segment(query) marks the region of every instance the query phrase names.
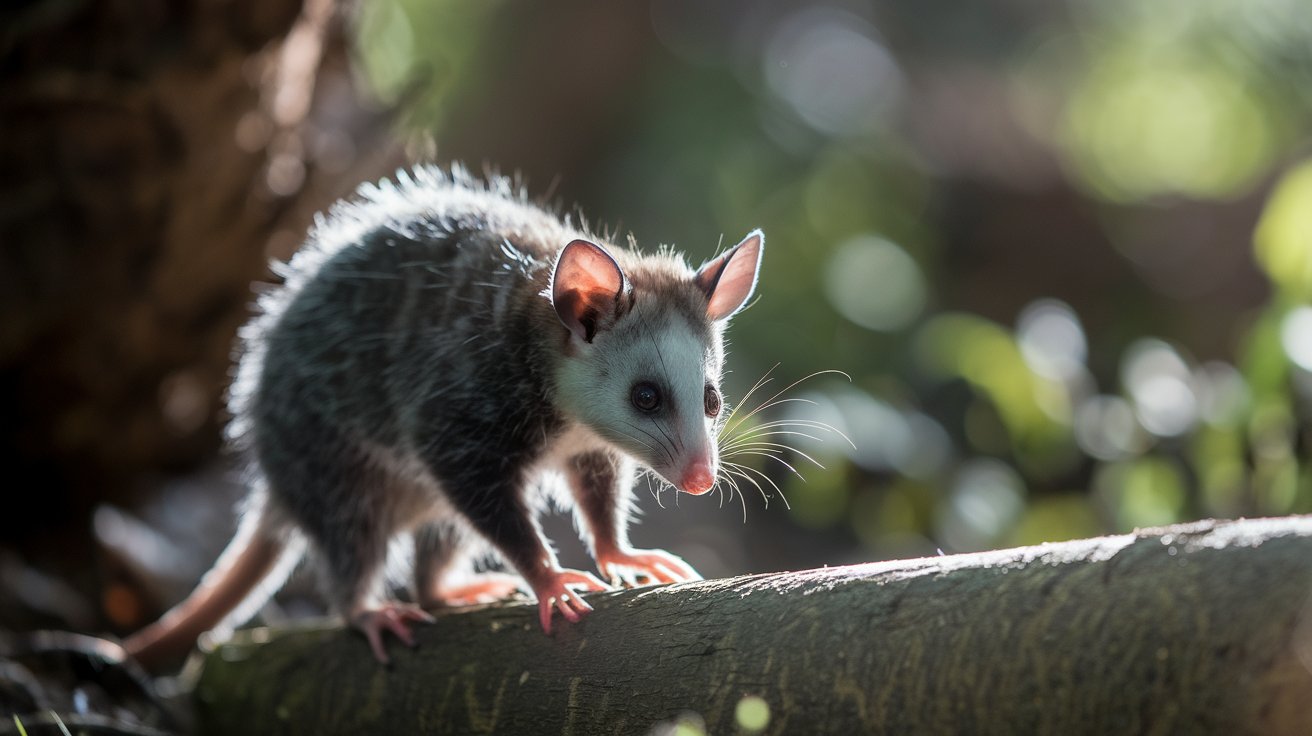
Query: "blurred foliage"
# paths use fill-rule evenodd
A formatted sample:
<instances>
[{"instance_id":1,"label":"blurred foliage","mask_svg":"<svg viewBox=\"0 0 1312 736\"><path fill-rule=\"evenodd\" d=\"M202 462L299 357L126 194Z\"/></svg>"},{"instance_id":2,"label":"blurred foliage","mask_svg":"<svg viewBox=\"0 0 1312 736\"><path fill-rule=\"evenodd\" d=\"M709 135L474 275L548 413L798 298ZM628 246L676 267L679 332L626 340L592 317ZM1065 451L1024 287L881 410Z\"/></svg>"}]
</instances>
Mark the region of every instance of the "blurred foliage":
<instances>
[{"instance_id":1,"label":"blurred foliage","mask_svg":"<svg viewBox=\"0 0 1312 736\"><path fill-rule=\"evenodd\" d=\"M853 441L792 439L819 463L798 477L764 457L756 464L787 496L795 523L824 534L839 529L878 554L969 550L1090 535L1199 517L1312 512L1312 159L1312 15L1300 0L1076 0L1047 4L756 3L698 3L652 2L648 45L629 107L570 190L593 216L620 222L646 245L672 241L697 261L759 225L769 240L759 302L736 321L730 382L737 397L777 361L782 384L814 371L842 369L852 382L822 375L790 393L811 403L784 403L761 416L830 424ZM441 143L448 113L495 74L513 73L497 63L516 4L371 0L357 25L363 67L386 99L411 99L407 124Z\"/></svg>"},{"instance_id":2,"label":"blurred foliage","mask_svg":"<svg viewBox=\"0 0 1312 736\"><path fill-rule=\"evenodd\" d=\"M380 102L391 105L402 103L406 120L425 127L439 125L443 122L451 100L470 93L479 80L476 52L486 39L480 32L487 24L493 4L473 2L430 2L426 0L384 0L359 3L356 24L362 43L357 45L359 66L370 82Z\"/></svg>"},{"instance_id":3,"label":"blurred foliage","mask_svg":"<svg viewBox=\"0 0 1312 736\"><path fill-rule=\"evenodd\" d=\"M1103 197L1133 201L1159 193L1178 193L1201 198L1227 197L1248 190L1290 144L1296 119L1307 112L1308 91L1290 83L1289 71L1278 68L1276 55L1295 52L1294 63L1306 66L1312 55L1282 43L1299 41L1280 35L1306 24L1306 11L1295 2L1227 0L1161 0L1139 4L1113 3L1103 8L1082 5L1096 34L1086 36L1090 51L1087 67L1078 77L1066 113L1065 145L1080 178Z\"/></svg>"},{"instance_id":4,"label":"blurred foliage","mask_svg":"<svg viewBox=\"0 0 1312 736\"><path fill-rule=\"evenodd\" d=\"M1298 166L1285 175L1274 190L1258 224L1255 240L1258 261L1280 291L1290 299L1305 301L1312 299L1312 206L1312 160Z\"/></svg>"}]
</instances>

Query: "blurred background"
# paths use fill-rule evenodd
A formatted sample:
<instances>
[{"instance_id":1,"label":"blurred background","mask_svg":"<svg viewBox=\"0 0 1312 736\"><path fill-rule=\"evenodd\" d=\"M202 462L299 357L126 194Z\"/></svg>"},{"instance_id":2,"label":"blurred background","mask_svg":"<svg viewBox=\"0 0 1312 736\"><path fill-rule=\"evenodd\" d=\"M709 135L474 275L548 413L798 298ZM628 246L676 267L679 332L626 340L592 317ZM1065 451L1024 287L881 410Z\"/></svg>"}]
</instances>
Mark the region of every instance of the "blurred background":
<instances>
[{"instance_id":1,"label":"blurred background","mask_svg":"<svg viewBox=\"0 0 1312 736\"><path fill-rule=\"evenodd\" d=\"M726 393L736 403L767 373L738 415L783 398L734 427L744 465L737 492L683 499L637 487L645 515L634 542L674 550L710 576L969 551L1089 536L1202 518L1312 512L1312 12L1299 0L996 0L989 2L664 2L386 0L110 2L31 2L2 13L0 187L0 448L7 472L0 560L4 624L131 630L188 589L226 540L241 490L235 459L221 452L222 400L236 329L250 315L251 282L273 282L266 263L292 254L316 210L407 163L465 161L472 169L518 173L532 196L634 236L647 248L672 243L697 263L759 226L769 242L757 302L734 320ZM566 520L548 526L567 561L585 564Z\"/></svg>"}]
</instances>

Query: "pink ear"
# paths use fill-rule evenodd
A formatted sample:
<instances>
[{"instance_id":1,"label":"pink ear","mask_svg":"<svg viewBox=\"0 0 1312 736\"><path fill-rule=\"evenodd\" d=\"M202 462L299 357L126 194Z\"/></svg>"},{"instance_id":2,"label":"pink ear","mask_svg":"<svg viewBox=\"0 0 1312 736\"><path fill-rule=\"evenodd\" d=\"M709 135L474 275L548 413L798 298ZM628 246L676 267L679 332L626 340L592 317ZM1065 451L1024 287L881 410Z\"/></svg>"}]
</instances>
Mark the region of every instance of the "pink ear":
<instances>
[{"instance_id":1,"label":"pink ear","mask_svg":"<svg viewBox=\"0 0 1312 736\"><path fill-rule=\"evenodd\" d=\"M757 281L764 243L763 233L759 230L754 230L740 243L701 267L695 278L695 283L708 295L707 317L713 321L727 319L740 309L752 295Z\"/></svg>"},{"instance_id":2,"label":"pink ear","mask_svg":"<svg viewBox=\"0 0 1312 736\"><path fill-rule=\"evenodd\" d=\"M618 316L619 298L627 287L625 276L612 256L599 246L586 240L577 239L567 244L558 258L552 278L551 301L562 323L573 333L586 342L591 342L600 328L607 326L608 320Z\"/></svg>"}]
</instances>

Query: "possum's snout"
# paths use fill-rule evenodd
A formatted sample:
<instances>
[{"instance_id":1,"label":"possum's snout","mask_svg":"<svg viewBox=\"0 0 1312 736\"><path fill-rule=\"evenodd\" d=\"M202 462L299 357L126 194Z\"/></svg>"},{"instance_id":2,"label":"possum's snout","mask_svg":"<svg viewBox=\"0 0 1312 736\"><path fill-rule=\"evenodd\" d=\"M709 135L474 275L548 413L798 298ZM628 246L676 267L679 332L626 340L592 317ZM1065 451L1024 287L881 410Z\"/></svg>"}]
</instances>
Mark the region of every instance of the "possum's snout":
<instances>
[{"instance_id":1,"label":"possum's snout","mask_svg":"<svg viewBox=\"0 0 1312 736\"><path fill-rule=\"evenodd\" d=\"M710 491L715 484L716 476L712 458L704 457L693 461L683 472L678 485L683 492L693 495L701 495Z\"/></svg>"}]
</instances>

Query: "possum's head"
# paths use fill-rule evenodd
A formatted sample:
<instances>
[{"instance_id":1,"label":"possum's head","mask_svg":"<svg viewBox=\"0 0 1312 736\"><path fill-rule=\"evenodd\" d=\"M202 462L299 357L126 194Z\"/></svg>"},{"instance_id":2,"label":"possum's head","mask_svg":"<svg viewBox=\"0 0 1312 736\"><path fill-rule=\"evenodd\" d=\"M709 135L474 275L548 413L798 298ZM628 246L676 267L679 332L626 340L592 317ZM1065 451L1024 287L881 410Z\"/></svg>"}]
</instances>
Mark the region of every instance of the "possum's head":
<instances>
[{"instance_id":1,"label":"possum's head","mask_svg":"<svg viewBox=\"0 0 1312 736\"><path fill-rule=\"evenodd\" d=\"M716 435L721 424L722 402L720 388L723 357L722 333L728 319L744 305L755 288L763 247L763 234L755 230L740 243L694 272L672 257L625 257L627 269L602 247L581 239L568 244L557 259L549 294L557 315L568 330L564 354L557 371L558 402L579 420L684 492L700 495L714 487L719 461Z\"/></svg>"}]
</instances>

